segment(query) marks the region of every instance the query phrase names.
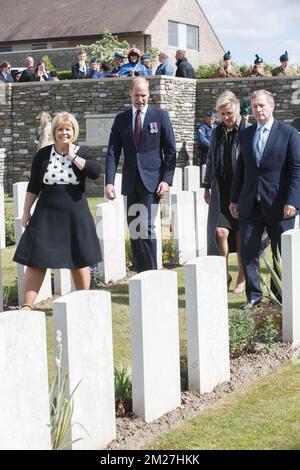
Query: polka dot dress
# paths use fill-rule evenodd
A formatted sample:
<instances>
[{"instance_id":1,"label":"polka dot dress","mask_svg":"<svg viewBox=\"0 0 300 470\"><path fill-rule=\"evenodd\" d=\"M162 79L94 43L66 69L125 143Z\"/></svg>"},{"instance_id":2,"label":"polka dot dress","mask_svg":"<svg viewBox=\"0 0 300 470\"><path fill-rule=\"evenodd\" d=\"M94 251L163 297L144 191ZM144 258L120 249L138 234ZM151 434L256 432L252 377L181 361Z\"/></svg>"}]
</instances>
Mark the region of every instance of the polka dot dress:
<instances>
[{"instance_id":1,"label":"polka dot dress","mask_svg":"<svg viewBox=\"0 0 300 470\"><path fill-rule=\"evenodd\" d=\"M57 152L54 145L53 145L51 149L50 158L48 165L43 178L43 183L47 185L62 184L66 185L67 184L78 185L79 181L76 176L72 168L72 163L68 160L67 156L63 156Z\"/></svg>"}]
</instances>

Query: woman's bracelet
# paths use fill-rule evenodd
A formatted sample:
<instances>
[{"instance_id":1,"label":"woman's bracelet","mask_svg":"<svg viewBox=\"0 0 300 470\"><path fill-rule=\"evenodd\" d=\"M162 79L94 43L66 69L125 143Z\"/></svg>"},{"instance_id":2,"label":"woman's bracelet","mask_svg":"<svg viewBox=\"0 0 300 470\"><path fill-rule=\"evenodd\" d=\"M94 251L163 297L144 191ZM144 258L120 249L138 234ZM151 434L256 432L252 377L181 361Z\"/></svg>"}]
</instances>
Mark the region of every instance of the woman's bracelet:
<instances>
[{"instance_id":1,"label":"woman's bracelet","mask_svg":"<svg viewBox=\"0 0 300 470\"><path fill-rule=\"evenodd\" d=\"M78 156L76 153L75 156L72 160L73 164L75 160Z\"/></svg>"}]
</instances>

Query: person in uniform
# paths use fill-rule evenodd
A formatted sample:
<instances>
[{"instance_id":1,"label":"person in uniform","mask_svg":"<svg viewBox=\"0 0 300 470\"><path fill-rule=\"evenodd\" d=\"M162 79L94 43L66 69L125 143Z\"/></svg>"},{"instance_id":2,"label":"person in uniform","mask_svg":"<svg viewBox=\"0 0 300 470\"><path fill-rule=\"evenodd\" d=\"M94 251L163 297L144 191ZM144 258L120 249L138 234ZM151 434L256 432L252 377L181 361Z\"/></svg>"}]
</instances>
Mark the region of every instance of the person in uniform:
<instances>
[{"instance_id":1,"label":"person in uniform","mask_svg":"<svg viewBox=\"0 0 300 470\"><path fill-rule=\"evenodd\" d=\"M252 65L244 72L243 77L250 77L254 76L259 77L265 77L272 76L272 74L270 71L266 70L265 65L263 59L256 54L254 62L254 65Z\"/></svg>"},{"instance_id":2,"label":"person in uniform","mask_svg":"<svg viewBox=\"0 0 300 470\"><path fill-rule=\"evenodd\" d=\"M289 76L293 77L297 75L296 70L292 67L288 65L289 58L288 53L286 50L285 53L281 55L279 59L281 63L281 65L280 66L275 68L272 73L273 76Z\"/></svg>"},{"instance_id":3,"label":"person in uniform","mask_svg":"<svg viewBox=\"0 0 300 470\"><path fill-rule=\"evenodd\" d=\"M209 78L232 78L241 77L241 73L237 67L233 66L232 61L231 53L232 52L228 51L224 54L223 59L224 63L223 64L217 71L211 74L210 74Z\"/></svg>"}]
</instances>

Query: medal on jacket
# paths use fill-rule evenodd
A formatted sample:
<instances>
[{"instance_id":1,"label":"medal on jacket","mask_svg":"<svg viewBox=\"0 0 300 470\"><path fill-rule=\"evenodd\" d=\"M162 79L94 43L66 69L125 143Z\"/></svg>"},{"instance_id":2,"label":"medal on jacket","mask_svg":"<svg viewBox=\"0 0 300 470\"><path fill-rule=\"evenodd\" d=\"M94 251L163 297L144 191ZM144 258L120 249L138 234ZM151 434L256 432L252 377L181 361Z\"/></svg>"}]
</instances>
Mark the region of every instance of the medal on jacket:
<instances>
[{"instance_id":1,"label":"medal on jacket","mask_svg":"<svg viewBox=\"0 0 300 470\"><path fill-rule=\"evenodd\" d=\"M150 134L157 134L158 132L158 123L156 122L153 122L149 123L149 126Z\"/></svg>"}]
</instances>

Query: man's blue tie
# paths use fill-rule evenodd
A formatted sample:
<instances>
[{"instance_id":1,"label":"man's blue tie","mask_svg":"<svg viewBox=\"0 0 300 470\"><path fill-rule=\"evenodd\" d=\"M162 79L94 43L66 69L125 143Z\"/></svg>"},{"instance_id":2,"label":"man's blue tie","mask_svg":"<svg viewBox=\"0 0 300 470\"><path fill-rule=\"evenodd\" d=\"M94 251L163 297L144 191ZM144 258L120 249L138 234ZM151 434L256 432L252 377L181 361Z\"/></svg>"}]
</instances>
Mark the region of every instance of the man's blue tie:
<instances>
[{"instance_id":1,"label":"man's blue tie","mask_svg":"<svg viewBox=\"0 0 300 470\"><path fill-rule=\"evenodd\" d=\"M263 126L259 128L258 133L259 131L259 135L255 148L255 153L257 166L259 167L261 160L263 152L264 134L264 133L266 130Z\"/></svg>"}]
</instances>

